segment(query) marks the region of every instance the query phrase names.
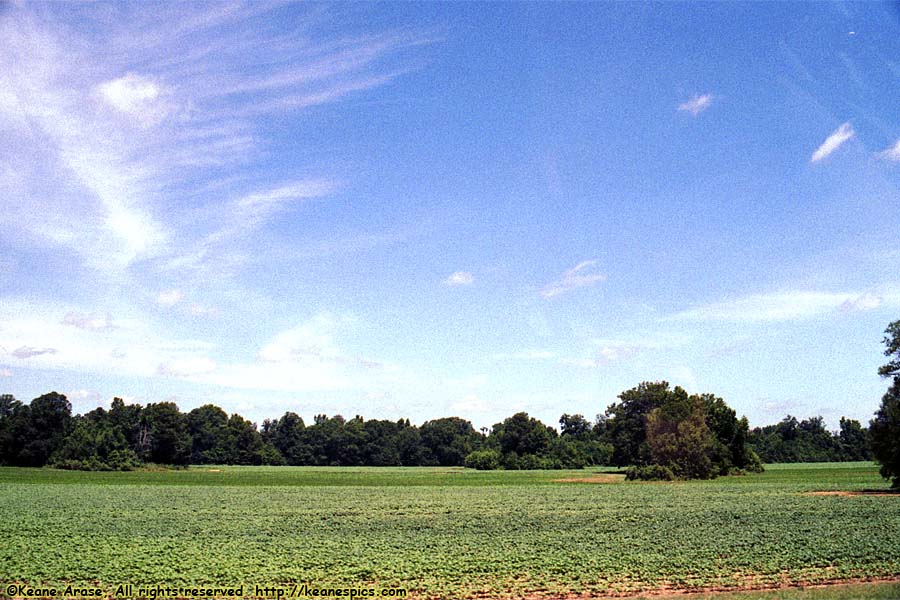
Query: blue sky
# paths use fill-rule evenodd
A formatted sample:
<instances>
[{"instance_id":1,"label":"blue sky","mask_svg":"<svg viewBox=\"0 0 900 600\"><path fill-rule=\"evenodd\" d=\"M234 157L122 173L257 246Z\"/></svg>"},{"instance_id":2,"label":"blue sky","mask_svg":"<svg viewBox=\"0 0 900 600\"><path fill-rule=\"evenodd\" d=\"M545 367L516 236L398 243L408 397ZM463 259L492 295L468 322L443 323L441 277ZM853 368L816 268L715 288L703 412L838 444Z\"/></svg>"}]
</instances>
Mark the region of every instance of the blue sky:
<instances>
[{"instance_id":1,"label":"blue sky","mask_svg":"<svg viewBox=\"0 0 900 600\"><path fill-rule=\"evenodd\" d=\"M522 409L552 425L562 413L600 414L623 391L645 380L666 380L694 392L715 392L756 425L821 414L833 428L842 414L868 422L886 386L877 376L885 325L900 317L900 10L881 3L612 3L76 4L11 2L0 8L0 381L0 388L26 401L52 389L68 395L77 413L107 404L114 395L139 403L174 400L184 411L209 402L257 421L293 410L308 420L320 413L414 421L457 414L485 427Z\"/></svg>"}]
</instances>

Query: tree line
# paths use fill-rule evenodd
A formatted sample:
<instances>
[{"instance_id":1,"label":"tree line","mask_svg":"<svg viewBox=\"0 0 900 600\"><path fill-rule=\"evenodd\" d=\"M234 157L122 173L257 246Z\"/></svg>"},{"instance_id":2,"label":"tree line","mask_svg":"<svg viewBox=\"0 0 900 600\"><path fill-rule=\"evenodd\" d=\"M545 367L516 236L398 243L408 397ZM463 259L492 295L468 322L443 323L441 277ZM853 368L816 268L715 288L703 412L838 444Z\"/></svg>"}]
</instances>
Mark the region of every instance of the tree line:
<instances>
[{"instance_id":1,"label":"tree line","mask_svg":"<svg viewBox=\"0 0 900 600\"><path fill-rule=\"evenodd\" d=\"M671 388L667 382L646 382L619 395L619 400L592 421L579 414L562 414L558 430L521 411L486 430L476 431L470 422L458 417L435 419L416 427L407 418L396 421L319 415L309 425L294 411L258 426L237 414L230 415L211 403L184 413L173 403L128 404L116 397L109 409L99 408L74 417L67 397L52 391L24 405L9 394L0 396L0 464L94 470L130 470L149 463L172 465L203 464L346 466L466 466L479 469L556 469L603 465L647 467L655 464L669 470L656 472L666 478L708 478L741 470L759 470L762 462L869 459L868 432L856 421L841 419L841 432L826 432L821 416L800 422L790 416L777 425L749 430L746 418L739 418L723 399L710 394L690 395L680 387ZM647 469L632 473L639 477L647 476Z\"/></svg>"},{"instance_id":2,"label":"tree line","mask_svg":"<svg viewBox=\"0 0 900 600\"><path fill-rule=\"evenodd\" d=\"M789 415L777 424L750 430L746 417L737 418L735 411L714 394L690 394L665 382L645 382L620 394L618 400L592 422L579 415L562 414L559 431L522 411L478 433L469 421L454 416L432 420L415 427L407 418L396 421L319 415L308 426L298 414L289 411L277 420L264 420L262 427L209 403L183 414L175 403L128 404L116 397L108 410L101 407L74 417L67 397L52 391L24 405L9 394L0 396L0 465L96 470L128 470L150 463L173 465L202 464L351 466L464 466L479 469L551 469L606 465L626 467L629 479L703 479L747 471L762 471L762 462L848 461L876 459L881 465L881 474L900 489L900 319L885 329L885 355L891 359L878 373L893 381L868 429L855 420L841 418L839 432L828 432L821 416L800 421Z\"/></svg>"}]
</instances>

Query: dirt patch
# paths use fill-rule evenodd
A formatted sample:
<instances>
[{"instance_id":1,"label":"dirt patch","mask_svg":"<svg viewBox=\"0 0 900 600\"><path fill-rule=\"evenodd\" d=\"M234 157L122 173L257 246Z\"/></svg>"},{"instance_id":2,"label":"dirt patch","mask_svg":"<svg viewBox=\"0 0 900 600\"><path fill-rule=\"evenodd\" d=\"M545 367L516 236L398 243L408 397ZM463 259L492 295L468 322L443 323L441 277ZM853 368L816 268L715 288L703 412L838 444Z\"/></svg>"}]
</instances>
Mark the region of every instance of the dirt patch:
<instances>
[{"instance_id":1,"label":"dirt patch","mask_svg":"<svg viewBox=\"0 0 900 600\"><path fill-rule=\"evenodd\" d=\"M900 498L900 492L881 490L873 490L851 491L837 490L839 491L815 491L802 493L805 496L839 496L843 497L864 496L891 496Z\"/></svg>"},{"instance_id":2,"label":"dirt patch","mask_svg":"<svg viewBox=\"0 0 900 600\"><path fill-rule=\"evenodd\" d=\"M864 578L824 580L812 583L796 582L787 582L780 584L747 585L734 587L722 586L688 589L680 589L676 587L661 587L640 592L619 592L611 591L607 593L582 595L574 594L569 595L533 594L523 596L520 600L606 600L610 599L623 600L664 600L668 599L689 600L707 600L712 596L720 595L734 597L738 597L745 594L749 597L759 593L776 592L781 590L819 588L836 588L847 587L847 594L842 596L849 598L853 597L852 586L868 584L889 584L900 583L900 578L890 577L886 578Z\"/></svg>"},{"instance_id":3,"label":"dirt patch","mask_svg":"<svg viewBox=\"0 0 900 600\"><path fill-rule=\"evenodd\" d=\"M208 472L221 472L221 469L208 469Z\"/></svg>"},{"instance_id":4,"label":"dirt patch","mask_svg":"<svg viewBox=\"0 0 900 600\"><path fill-rule=\"evenodd\" d=\"M564 478L551 480L556 483L578 483L601 484L606 484L619 483L623 481L623 477L620 475L606 474L598 474L586 477Z\"/></svg>"}]
</instances>

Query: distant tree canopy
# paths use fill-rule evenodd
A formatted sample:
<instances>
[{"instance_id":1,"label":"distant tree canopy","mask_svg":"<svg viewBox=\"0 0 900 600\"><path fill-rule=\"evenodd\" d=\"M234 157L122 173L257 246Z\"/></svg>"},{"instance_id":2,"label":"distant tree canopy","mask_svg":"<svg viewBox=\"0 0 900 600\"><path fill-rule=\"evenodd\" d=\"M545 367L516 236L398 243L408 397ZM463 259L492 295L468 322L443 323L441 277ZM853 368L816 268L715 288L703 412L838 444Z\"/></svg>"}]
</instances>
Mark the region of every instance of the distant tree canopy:
<instances>
[{"instance_id":1,"label":"distant tree canopy","mask_svg":"<svg viewBox=\"0 0 900 600\"><path fill-rule=\"evenodd\" d=\"M831 432L826 429L823 418L819 416L800 421L788 414L780 423L754 429L750 432L748 440L751 446L764 462L826 462L864 460L872 460L868 433L858 421L841 417L839 432Z\"/></svg>"},{"instance_id":2,"label":"distant tree canopy","mask_svg":"<svg viewBox=\"0 0 900 600\"><path fill-rule=\"evenodd\" d=\"M820 416L800 422L790 416L778 424L749 432L746 418L739 419L723 399L710 394L690 395L680 387L670 388L667 382L645 382L619 395L619 401L592 422L580 414L562 414L558 430L521 411L479 433L469 421L458 417L434 419L417 426L402 418L396 421L316 415L310 425L290 410L278 419L266 419L260 427L237 414L229 415L219 407L208 403L183 414L174 403L128 404L116 397L108 409L99 408L75 417L66 396L53 392L23 404L10 395L0 395L0 464L95 470L130 470L149 463L172 465L203 464L345 466L464 466L480 469L540 469L580 468L592 465L636 466L644 469L638 477L709 478L737 470L758 470L760 466L754 447L768 460L853 460L869 458L869 432L856 421L842 419L840 432L827 432ZM890 412L885 412L884 423L890 423Z\"/></svg>"},{"instance_id":3,"label":"distant tree canopy","mask_svg":"<svg viewBox=\"0 0 900 600\"><path fill-rule=\"evenodd\" d=\"M900 319L889 324L885 332L884 342L886 346L885 354L890 359L887 364L879 368L879 374L883 377L892 379L892 384L883 397L879 408L870 424L871 447L875 458L881 465L880 473L883 477L892 479L892 487L900 489Z\"/></svg>"}]
</instances>

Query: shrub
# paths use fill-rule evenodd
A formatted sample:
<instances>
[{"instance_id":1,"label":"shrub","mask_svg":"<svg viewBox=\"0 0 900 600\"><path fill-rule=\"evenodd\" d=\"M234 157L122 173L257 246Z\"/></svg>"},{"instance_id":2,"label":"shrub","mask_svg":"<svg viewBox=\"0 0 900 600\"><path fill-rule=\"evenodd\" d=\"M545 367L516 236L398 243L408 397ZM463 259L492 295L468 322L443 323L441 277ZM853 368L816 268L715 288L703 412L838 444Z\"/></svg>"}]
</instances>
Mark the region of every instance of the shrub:
<instances>
[{"instance_id":1,"label":"shrub","mask_svg":"<svg viewBox=\"0 0 900 600\"><path fill-rule=\"evenodd\" d=\"M464 466L467 468L473 468L477 470L495 470L500 468L501 454L495 450L488 449L470 452L464 459Z\"/></svg>"},{"instance_id":2,"label":"shrub","mask_svg":"<svg viewBox=\"0 0 900 600\"><path fill-rule=\"evenodd\" d=\"M672 481L677 479L671 469L665 466L657 465L646 465L648 466L630 467L626 470L626 480L659 481Z\"/></svg>"}]
</instances>

